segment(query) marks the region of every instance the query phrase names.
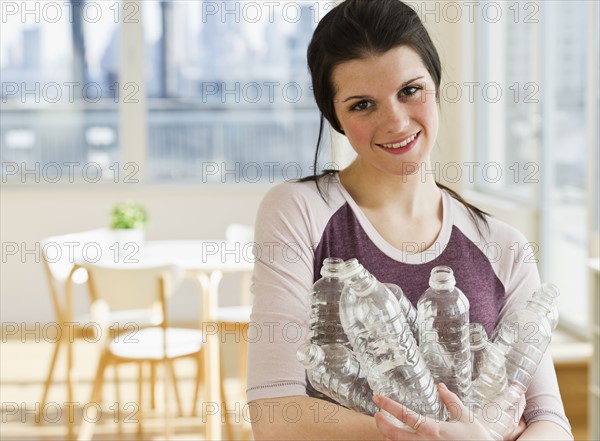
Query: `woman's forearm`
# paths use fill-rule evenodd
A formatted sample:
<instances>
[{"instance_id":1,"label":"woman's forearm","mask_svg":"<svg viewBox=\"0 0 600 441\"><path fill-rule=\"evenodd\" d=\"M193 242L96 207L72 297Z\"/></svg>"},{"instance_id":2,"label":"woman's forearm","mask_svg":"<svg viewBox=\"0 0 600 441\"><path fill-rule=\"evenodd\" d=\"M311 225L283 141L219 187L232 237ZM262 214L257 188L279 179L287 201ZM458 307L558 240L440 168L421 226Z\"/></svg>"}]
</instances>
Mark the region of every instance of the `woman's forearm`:
<instances>
[{"instance_id":1,"label":"woman's forearm","mask_svg":"<svg viewBox=\"0 0 600 441\"><path fill-rule=\"evenodd\" d=\"M530 424L520 437L518 439L519 441L536 440L573 440L573 436L560 426L550 421L538 421Z\"/></svg>"},{"instance_id":2,"label":"woman's forearm","mask_svg":"<svg viewBox=\"0 0 600 441\"><path fill-rule=\"evenodd\" d=\"M281 398L257 400L249 403L250 416L254 437L256 441L279 440L379 440L383 438L376 426L373 418L325 401L305 396L294 396Z\"/></svg>"}]
</instances>

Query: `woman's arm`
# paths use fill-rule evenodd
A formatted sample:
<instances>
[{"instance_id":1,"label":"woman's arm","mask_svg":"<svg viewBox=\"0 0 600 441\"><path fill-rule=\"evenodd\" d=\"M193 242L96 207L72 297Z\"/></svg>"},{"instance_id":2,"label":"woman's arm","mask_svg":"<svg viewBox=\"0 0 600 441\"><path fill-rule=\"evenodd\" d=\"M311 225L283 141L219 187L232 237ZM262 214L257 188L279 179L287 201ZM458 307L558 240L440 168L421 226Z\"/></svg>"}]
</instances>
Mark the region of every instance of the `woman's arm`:
<instances>
[{"instance_id":1,"label":"woman's arm","mask_svg":"<svg viewBox=\"0 0 600 441\"><path fill-rule=\"evenodd\" d=\"M250 418L255 441L282 440L383 440L382 436L376 427L374 418L356 412L335 404L326 401L305 396L293 396L280 398L255 400L249 403Z\"/></svg>"},{"instance_id":2,"label":"woman's arm","mask_svg":"<svg viewBox=\"0 0 600 441\"><path fill-rule=\"evenodd\" d=\"M518 439L519 441L534 440L573 440L573 437L559 425L550 421L536 421L538 422L531 423L524 432Z\"/></svg>"}]
</instances>

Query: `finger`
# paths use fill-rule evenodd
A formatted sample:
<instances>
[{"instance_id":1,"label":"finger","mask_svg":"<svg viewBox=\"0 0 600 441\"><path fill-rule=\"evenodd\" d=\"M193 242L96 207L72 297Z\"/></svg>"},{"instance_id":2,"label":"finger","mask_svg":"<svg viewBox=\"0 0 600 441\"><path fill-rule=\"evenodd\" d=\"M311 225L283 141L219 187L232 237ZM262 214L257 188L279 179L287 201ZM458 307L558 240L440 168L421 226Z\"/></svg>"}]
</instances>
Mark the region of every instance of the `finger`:
<instances>
[{"instance_id":1,"label":"finger","mask_svg":"<svg viewBox=\"0 0 600 441\"><path fill-rule=\"evenodd\" d=\"M415 434L403 429L396 425L387 417L381 412L377 412L375 415L375 419L376 425L378 429L382 435L386 440L398 440L398 441L411 439L409 438Z\"/></svg>"},{"instance_id":2,"label":"finger","mask_svg":"<svg viewBox=\"0 0 600 441\"><path fill-rule=\"evenodd\" d=\"M517 413L518 411L518 418L521 418L523 416L526 405L526 401L525 394L521 394L518 404Z\"/></svg>"},{"instance_id":3,"label":"finger","mask_svg":"<svg viewBox=\"0 0 600 441\"><path fill-rule=\"evenodd\" d=\"M445 384L441 383L437 385L440 398L446 407L449 414L449 421L460 421L464 418L468 418L468 412L466 408L458 396L448 389Z\"/></svg>"},{"instance_id":4,"label":"finger","mask_svg":"<svg viewBox=\"0 0 600 441\"><path fill-rule=\"evenodd\" d=\"M513 425L511 430L504 436L504 441L514 441L518 439L525 430L527 427L524 419L522 418L519 423L518 425Z\"/></svg>"},{"instance_id":5,"label":"finger","mask_svg":"<svg viewBox=\"0 0 600 441\"><path fill-rule=\"evenodd\" d=\"M407 407L387 397L377 395L373 397L374 402L382 409L386 411L401 422L410 427L414 427L422 422L423 417L421 415Z\"/></svg>"}]
</instances>

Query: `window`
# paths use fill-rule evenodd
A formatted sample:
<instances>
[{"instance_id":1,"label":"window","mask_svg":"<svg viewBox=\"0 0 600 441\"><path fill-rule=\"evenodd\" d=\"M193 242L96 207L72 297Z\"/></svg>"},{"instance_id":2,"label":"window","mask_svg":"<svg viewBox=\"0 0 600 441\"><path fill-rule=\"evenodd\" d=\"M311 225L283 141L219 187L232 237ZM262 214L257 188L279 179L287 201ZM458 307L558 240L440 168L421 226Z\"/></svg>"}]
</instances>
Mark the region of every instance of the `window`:
<instances>
[{"instance_id":1,"label":"window","mask_svg":"<svg viewBox=\"0 0 600 441\"><path fill-rule=\"evenodd\" d=\"M0 132L2 151L2 182L73 182L83 177L95 180L99 177L107 178L111 160L118 157L118 120L116 92L118 86L118 65L112 56L118 45L118 40L111 37L119 27L119 2L3 2L0 47L0 63L2 112Z\"/></svg>"},{"instance_id":2,"label":"window","mask_svg":"<svg viewBox=\"0 0 600 441\"><path fill-rule=\"evenodd\" d=\"M562 324L586 331L588 315L587 272L589 213L592 209L587 203L593 179L588 179L588 161L597 156L597 140L594 148L589 147L594 137L589 126L594 123L587 114L590 99L597 107L598 85L589 79L588 61L600 50L596 29L589 24L588 15L593 15L592 4L586 1L555 1L551 2L503 2L507 19L494 24L483 20L480 27L479 70L483 81L497 82L510 98L503 103L486 99L479 111L478 155L482 162L497 161L504 175L502 180L483 179L476 184L480 191L497 194L537 206L540 219L540 246L538 255L542 280L557 284L563 294L559 300ZM523 13L515 16L517 9Z\"/></svg>"},{"instance_id":3,"label":"window","mask_svg":"<svg viewBox=\"0 0 600 441\"><path fill-rule=\"evenodd\" d=\"M476 185L482 191L532 202L535 198L535 186L540 176L538 156L538 134L540 122L539 104L541 95L540 85L536 75L536 38L539 20L539 6L533 2L482 2L478 46L478 79L483 99L478 100L478 132L476 148L479 162L484 165Z\"/></svg>"},{"instance_id":4,"label":"window","mask_svg":"<svg viewBox=\"0 0 600 441\"><path fill-rule=\"evenodd\" d=\"M125 172L122 158L143 158L145 182L233 183L274 182L312 174L312 163L319 127L319 114L313 98L306 62L306 47L318 22L336 2L294 1L218 2L205 0L183 1L88 1L79 2L11 2L8 8L3 5L2 50L2 181L12 183L31 181L31 169L40 182L55 182L55 176L94 179L99 175L107 182L115 181L118 172ZM141 111L147 124L147 141L133 147L124 137L119 122L137 120ZM122 33L122 25L142 24L144 44L128 44L128 57L121 61L120 42L132 43L132 33ZM143 58L144 78L140 81L119 81L120 73L134 64L136 56ZM329 135L325 134L321 169L329 156ZM129 101L148 103L143 106L135 106Z\"/></svg>"},{"instance_id":5,"label":"window","mask_svg":"<svg viewBox=\"0 0 600 441\"><path fill-rule=\"evenodd\" d=\"M221 2L195 1L191 2L156 2L145 4L146 69L153 74L147 82L149 101L148 166L150 179L163 182L187 180L204 183L273 181L298 177L312 173L312 159L318 132L319 115L312 94L306 62L306 49L320 16L333 6L333 2Z\"/></svg>"}]
</instances>

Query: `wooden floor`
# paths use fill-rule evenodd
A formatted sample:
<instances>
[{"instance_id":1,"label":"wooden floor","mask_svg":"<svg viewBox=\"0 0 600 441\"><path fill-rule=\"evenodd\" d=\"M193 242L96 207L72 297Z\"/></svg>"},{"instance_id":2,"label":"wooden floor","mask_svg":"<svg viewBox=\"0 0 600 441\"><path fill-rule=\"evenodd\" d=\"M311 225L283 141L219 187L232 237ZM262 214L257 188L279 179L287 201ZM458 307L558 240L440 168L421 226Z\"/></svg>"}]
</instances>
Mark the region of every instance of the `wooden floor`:
<instances>
[{"instance_id":1,"label":"wooden floor","mask_svg":"<svg viewBox=\"0 0 600 441\"><path fill-rule=\"evenodd\" d=\"M64 379L65 364L61 359L57 367L58 383L52 387L40 421L36 421L36 411L39 407L44 381L51 356L52 344L43 342L22 343L18 340L2 342L0 350L0 377L1 381L2 421L0 425L0 440L64 440L66 435L65 423L69 417ZM108 370L100 418L97 413L98 407L87 405L97 361L96 349L93 343L77 342L75 350L75 366L78 379L74 394L73 416L77 423L84 417L97 421L93 439L102 440L146 440L163 439L162 386L158 384L155 410L149 409L149 403L145 404L143 423L144 433L140 436L137 432L138 411L137 370L134 366L121 366L119 370L120 384L120 404L116 404L116 393L112 377L112 369ZM176 367L185 417L171 416L173 439L204 440L204 426L200 403L198 417L190 416L194 389L195 365L191 360L178 360ZM249 421L244 416L245 394L241 389L241 382L235 378L227 378L226 383L228 410L240 409L233 416L233 436L229 438L223 425L223 439L252 440ZM145 391L145 403L149 396L149 387ZM170 407L172 413L176 407L174 401ZM123 433L118 434L120 420ZM209 409L205 408L204 416Z\"/></svg>"}]
</instances>

